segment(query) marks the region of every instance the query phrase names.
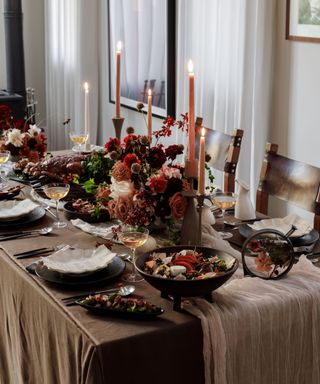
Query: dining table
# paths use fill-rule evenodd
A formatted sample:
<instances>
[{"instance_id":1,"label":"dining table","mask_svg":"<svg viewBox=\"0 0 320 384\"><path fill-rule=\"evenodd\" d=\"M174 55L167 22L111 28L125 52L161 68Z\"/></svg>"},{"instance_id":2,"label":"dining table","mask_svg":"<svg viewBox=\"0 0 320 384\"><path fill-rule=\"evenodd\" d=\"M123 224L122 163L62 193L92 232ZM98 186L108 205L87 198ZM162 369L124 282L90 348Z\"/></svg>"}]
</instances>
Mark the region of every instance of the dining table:
<instances>
[{"instance_id":1,"label":"dining table","mask_svg":"<svg viewBox=\"0 0 320 384\"><path fill-rule=\"evenodd\" d=\"M67 306L62 299L88 289L88 287L74 285L70 286L49 282L25 269L40 258L36 256L18 260L14 255L21 252L42 247L56 247L62 244L69 244L80 248L91 249L100 244L110 243L103 239L81 231L64 218L68 227L41 236L21 238L0 242L0 325L0 383L44 383L48 384L65 383L90 383L94 384L107 383L171 383L198 384L205 383L205 361L202 323L199 317L184 310L174 312L172 300L161 297L160 292L144 281L137 283L135 294L164 309L163 315L149 319L145 318L134 319L122 317L102 316L93 313L78 305ZM53 225L55 218L47 212L42 218L19 229L37 229ZM90 285L90 289L95 290L124 285L120 277ZM233 239L234 247L239 248L244 240L235 227ZM112 251L122 253L127 250L120 244L113 244ZM21 199L29 196L30 188L25 186ZM10 233L12 228L1 226L1 233ZM132 267L131 263L125 262L125 271L130 271ZM224 228L224 224L218 221L215 227L219 230Z\"/></svg>"}]
</instances>

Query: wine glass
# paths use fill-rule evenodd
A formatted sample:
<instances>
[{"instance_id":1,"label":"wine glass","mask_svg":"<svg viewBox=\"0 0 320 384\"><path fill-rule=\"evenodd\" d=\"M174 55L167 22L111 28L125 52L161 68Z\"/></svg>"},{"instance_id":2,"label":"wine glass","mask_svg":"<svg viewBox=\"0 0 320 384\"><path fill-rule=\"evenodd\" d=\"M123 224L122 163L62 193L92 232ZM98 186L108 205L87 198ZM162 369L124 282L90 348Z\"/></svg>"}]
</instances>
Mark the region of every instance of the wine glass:
<instances>
[{"instance_id":1,"label":"wine glass","mask_svg":"<svg viewBox=\"0 0 320 384\"><path fill-rule=\"evenodd\" d=\"M70 185L69 184L59 183L51 183L43 186L43 190L48 198L55 201L56 203L56 222L54 223L54 227L59 228L63 228L67 226L67 223L59 221L59 211L58 206L59 200L63 198L68 194L70 189Z\"/></svg>"},{"instance_id":2,"label":"wine glass","mask_svg":"<svg viewBox=\"0 0 320 384\"><path fill-rule=\"evenodd\" d=\"M5 187L7 180L6 176L5 175L5 171L2 171L2 165L6 163L9 159L11 154L10 151L5 150L1 150L0 153L0 188L1 188Z\"/></svg>"},{"instance_id":3,"label":"wine glass","mask_svg":"<svg viewBox=\"0 0 320 384\"><path fill-rule=\"evenodd\" d=\"M222 213L222 220L224 219L225 211L226 209L230 209L234 207L236 202L236 194L231 192L218 192L213 195L212 199L215 206L221 209ZM228 232L220 232L220 234L223 239L227 239L233 237L232 233Z\"/></svg>"},{"instance_id":4,"label":"wine glass","mask_svg":"<svg viewBox=\"0 0 320 384\"><path fill-rule=\"evenodd\" d=\"M136 248L140 247L147 241L149 233L148 229L143 228L135 226L123 225L120 232L118 233L119 239L124 245L132 250L133 264L133 269L132 273L128 274L123 277L123 280L129 282L139 282L143 280L142 276L138 274L135 265L135 257Z\"/></svg>"},{"instance_id":5,"label":"wine glass","mask_svg":"<svg viewBox=\"0 0 320 384\"><path fill-rule=\"evenodd\" d=\"M77 150L79 154L81 154L81 150L83 145L86 144L87 140L88 140L89 134L83 130L71 130L69 134L70 140L76 144L76 145L75 149Z\"/></svg>"}]
</instances>

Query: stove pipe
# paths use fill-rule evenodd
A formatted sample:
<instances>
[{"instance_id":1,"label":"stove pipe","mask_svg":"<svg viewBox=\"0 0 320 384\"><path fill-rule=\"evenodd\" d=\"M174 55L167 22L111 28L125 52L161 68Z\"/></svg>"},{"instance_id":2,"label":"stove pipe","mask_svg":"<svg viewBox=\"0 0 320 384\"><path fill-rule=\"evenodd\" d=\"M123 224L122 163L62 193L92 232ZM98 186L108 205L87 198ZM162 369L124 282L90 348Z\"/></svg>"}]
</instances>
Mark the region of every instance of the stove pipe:
<instances>
[{"instance_id":1,"label":"stove pipe","mask_svg":"<svg viewBox=\"0 0 320 384\"><path fill-rule=\"evenodd\" d=\"M23 34L23 25L22 23L23 17L21 4L21 0L4 0L4 20L5 36L6 58L7 86L7 90L9 94L19 94L25 98L26 93L25 86L25 72L24 57Z\"/></svg>"}]
</instances>

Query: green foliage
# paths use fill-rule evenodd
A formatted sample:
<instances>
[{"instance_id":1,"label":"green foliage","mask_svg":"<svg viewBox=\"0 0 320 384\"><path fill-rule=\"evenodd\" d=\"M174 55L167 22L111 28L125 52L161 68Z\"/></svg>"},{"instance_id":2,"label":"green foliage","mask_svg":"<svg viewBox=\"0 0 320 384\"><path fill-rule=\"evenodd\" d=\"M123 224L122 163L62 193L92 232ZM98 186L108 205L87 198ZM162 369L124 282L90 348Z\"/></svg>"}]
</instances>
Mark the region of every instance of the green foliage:
<instances>
[{"instance_id":1,"label":"green foliage","mask_svg":"<svg viewBox=\"0 0 320 384\"><path fill-rule=\"evenodd\" d=\"M89 193L95 194L96 193L97 185L95 183L93 178L90 178L90 179L84 182L84 187L86 192Z\"/></svg>"},{"instance_id":2,"label":"green foliage","mask_svg":"<svg viewBox=\"0 0 320 384\"><path fill-rule=\"evenodd\" d=\"M215 177L212 171L211 166L210 168L206 162L205 164L205 168L208 172L209 182L210 182L209 186L206 186L206 190L208 190L212 194L215 189L214 183Z\"/></svg>"},{"instance_id":3,"label":"green foliage","mask_svg":"<svg viewBox=\"0 0 320 384\"><path fill-rule=\"evenodd\" d=\"M112 165L113 166L116 161L111 159L106 155L104 151L99 151L94 153L93 153L91 157L84 161L84 164L83 164L85 172L83 179L85 180L89 179L93 179L95 184L99 184L103 182L107 182L110 183Z\"/></svg>"}]
</instances>

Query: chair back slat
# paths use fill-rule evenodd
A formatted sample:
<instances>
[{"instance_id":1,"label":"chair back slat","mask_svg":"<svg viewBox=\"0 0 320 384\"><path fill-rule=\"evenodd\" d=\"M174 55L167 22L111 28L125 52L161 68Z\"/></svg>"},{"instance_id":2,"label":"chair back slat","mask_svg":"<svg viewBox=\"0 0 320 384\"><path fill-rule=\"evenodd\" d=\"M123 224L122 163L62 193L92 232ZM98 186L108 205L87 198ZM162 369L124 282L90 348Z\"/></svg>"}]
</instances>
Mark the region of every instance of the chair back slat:
<instances>
[{"instance_id":1,"label":"chair back slat","mask_svg":"<svg viewBox=\"0 0 320 384\"><path fill-rule=\"evenodd\" d=\"M281 200L288 202L305 210L316 214L314 219L315 228L319 230L320 226L320 192L319 188L320 184L320 168L298 161L277 154L277 146L268 144L266 150L265 158L261 169L259 186L257 192L257 202L256 207L257 211L266 214L268 213L268 197L273 196Z\"/></svg>"},{"instance_id":2,"label":"chair back slat","mask_svg":"<svg viewBox=\"0 0 320 384\"><path fill-rule=\"evenodd\" d=\"M199 151L199 139L203 127L205 129L206 145L206 153L210 155L211 159L207 164L217 170L224 172L224 190L228 192L234 192L234 188L235 174L240 152L243 134L243 130L239 129L234 130L232 134L227 134L202 126L202 118L197 117L195 125L196 132L195 149L195 156L198 157Z\"/></svg>"}]
</instances>

